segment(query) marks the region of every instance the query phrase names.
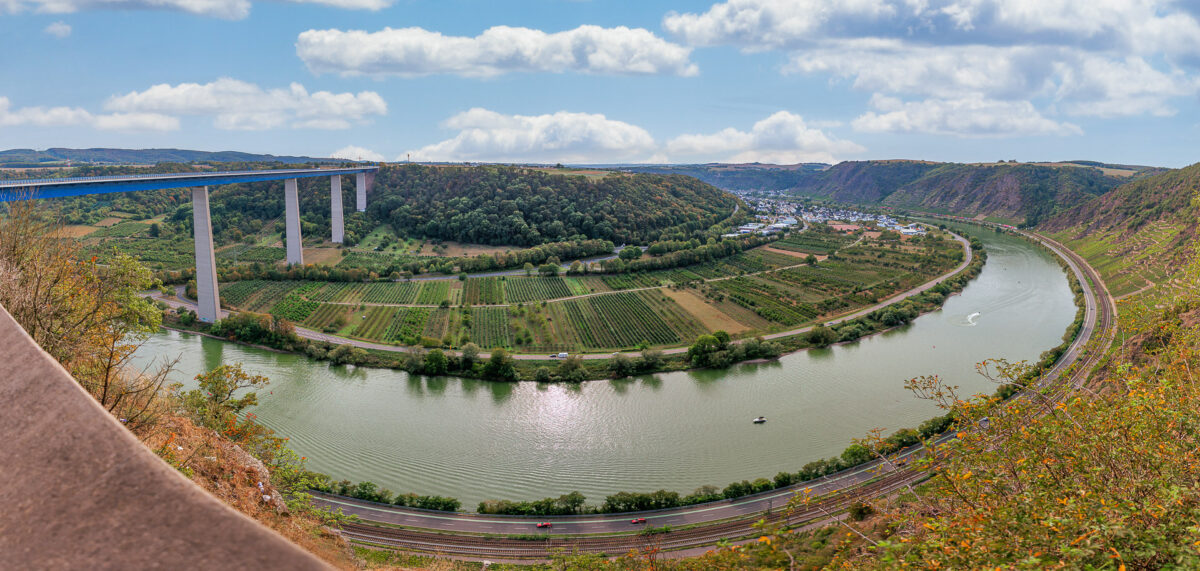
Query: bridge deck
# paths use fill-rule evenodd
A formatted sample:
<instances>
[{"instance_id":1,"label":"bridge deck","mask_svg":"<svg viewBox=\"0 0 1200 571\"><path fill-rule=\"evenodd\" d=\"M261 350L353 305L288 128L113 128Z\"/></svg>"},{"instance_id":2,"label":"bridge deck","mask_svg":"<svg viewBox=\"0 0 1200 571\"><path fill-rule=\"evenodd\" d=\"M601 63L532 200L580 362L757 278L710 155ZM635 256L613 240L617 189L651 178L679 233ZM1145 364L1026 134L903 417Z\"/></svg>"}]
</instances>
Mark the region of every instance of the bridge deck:
<instances>
[{"instance_id":1,"label":"bridge deck","mask_svg":"<svg viewBox=\"0 0 1200 571\"><path fill-rule=\"evenodd\" d=\"M288 169L268 170L126 175L12 180L0 180L0 202L16 200L67 197L95 194L203 186L213 186L238 183L320 177L364 173L379 170L376 166L311 169Z\"/></svg>"}]
</instances>

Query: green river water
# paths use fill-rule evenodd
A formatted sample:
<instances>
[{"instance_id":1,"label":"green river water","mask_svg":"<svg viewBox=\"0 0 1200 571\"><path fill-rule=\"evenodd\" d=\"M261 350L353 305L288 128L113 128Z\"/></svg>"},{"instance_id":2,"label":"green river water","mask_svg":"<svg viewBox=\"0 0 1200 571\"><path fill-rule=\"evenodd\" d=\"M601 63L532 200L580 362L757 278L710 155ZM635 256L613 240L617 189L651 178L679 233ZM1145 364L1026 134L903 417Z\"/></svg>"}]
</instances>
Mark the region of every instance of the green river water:
<instances>
[{"instance_id":1,"label":"green river water","mask_svg":"<svg viewBox=\"0 0 1200 571\"><path fill-rule=\"evenodd\" d=\"M811 460L838 454L855 438L878 426L889 432L916 425L940 411L903 390L904 379L935 373L970 392L993 392L996 388L974 372L975 363L991 357L1035 360L1041 352L1056 345L1076 313L1065 274L1050 255L1021 240L973 228L970 232L984 241L990 258L981 275L939 311L922 316L906 327L848 345L787 355L775 362L580 384L493 383L444 377L421 377L395 371L342 367L177 332L156 334L139 352L140 365L162 357L181 357L175 379L185 383L198 373L224 363L240 361L251 371L272 378L254 411L264 425L291 439L290 446L309 459L310 467L340 479L369 480L394 491L458 497L469 510L483 499L535 499L579 490L594 504L613 492L666 489L687 493L702 485L772 476L781 470L794 471ZM768 416L767 424L753 425L752 417Z\"/></svg>"}]
</instances>

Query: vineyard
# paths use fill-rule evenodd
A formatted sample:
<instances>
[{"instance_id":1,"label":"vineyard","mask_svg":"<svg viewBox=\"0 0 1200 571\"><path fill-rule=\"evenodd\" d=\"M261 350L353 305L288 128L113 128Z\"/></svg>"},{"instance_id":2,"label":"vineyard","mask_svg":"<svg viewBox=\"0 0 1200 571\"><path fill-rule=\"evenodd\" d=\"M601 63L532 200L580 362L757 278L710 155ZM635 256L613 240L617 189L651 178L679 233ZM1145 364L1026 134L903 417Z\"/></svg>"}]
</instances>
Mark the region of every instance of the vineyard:
<instances>
[{"instance_id":1,"label":"vineyard","mask_svg":"<svg viewBox=\"0 0 1200 571\"><path fill-rule=\"evenodd\" d=\"M512 304L568 297L573 294L562 278L556 277L545 278L541 277L531 278L510 278L504 282L505 295L508 303Z\"/></svg>"},{"instance_id":2,"label":"vineyard","mask_svg":"<svg viewBox=\"0 0 1200 571\"><path fill-rule=\"evenodd\" d=\"M328 328L340 329L341 327L337 323L340 319L343 324L346 322L350 308L346 306L331 304L319 304L318 309L311 313L308 318L303 323L304 326L320 331L324 331Z\"/></svg>"},{"instance_id":3,"label":"vineyard","mask_svg":"<svg viewBox=\"0 0 1200 571\"><path fill-rule=\"evenodd\" d=\"M562 342L586 348L633 348L644 342L650 345L674 344L681 341L681 336L666 321L658 311L652 310L640 293L619 293L560 302L552 304L552 321L556 336Z\"/></svg>"},{"instance_id":4,"label":"vineyard","mask_svg":"<svg viewBox=\"0 0 1200 571\"><path fill-rule=\"evenodd\" d=\"M362 285L361 301L368 303L393 304L411 304L415 299L421 284L410 282L378 282Z\"/></svg>"},{"instance_id":5,"label":"vineyard","mask_svg":"<svg viewBox=\"0 0 1200 571\"><path fill-rule=\"evenodd\" d=\"M219 294L221 301L230 306L237 307L243 307L247 300L270 282L259 280L250 280L237 282L230 284L221 284Z\"/></svg>"},{"instance_id":6,"label":"vineyard","mask_svg":"<svg viewBox=\"0 0 1200 571\"><path fill-rule=\"evenodd\" d=\"M807 233L794 233L786 239L778 241L773 244L775 248L819 255L826 255L840 248L853 242L856 238L852 236L828 233L805 232Z\"/></svg>"},{"instance_id":7,"label":"vineyard","mask_svg":"<svg viewBox=\"0 0 1200 571\"><path fill-rule=\"evenodd\" d=\"M430 313L428 308L401 308L395 313L381 339L387 343L403 342L415 343L421 337Z\"/></svg>"},{"instance_id":8,"label":"vineyard","mask_svg":"<svg viewBox=\"0 0 1200 571\"><path fill-rule=\"evenodd\" d=\"M845 247L851 236L820 235L794 247L840 247L836 255L811 266L791 256L759 248L711 262L685 267L629 274L540 277L516 276L362 283L250 280L221 285L221 297L226 304L251 311L266 312L320 331L393 344L435 344L435 340L456 348L469 341L483 348L504 348L527 352L631 349L641 346L683 345L715 329L725 329L742 337L804 325L847 309L866 306L949 269L962 256L955 241L931 239L901 243L868 238L853 247Z\"/></svg>"},{"instance_id":9,"label":"vineyard","mask_svg":"<svg viewBox=\"0 0 1200 571\"><path fill-rule=\"evenodd\" d=\"M739 277L732 279L715 282L717 288L737 304L753 311L765 319L787 326L793 326L815 318L820 312L810 304L793 300L781 289L762 280L746 277Z\"/></svg>"},{"instance_id":10,"label":"vineyard","mask_svg":"<svg viewBox=\"0 0 1200 571\"><path fill-rule=\"evenodd\" d=\"M271 315L294 322L303 322L319 307L319 303L307 300L299 295L293 294L289 294L275 304L270 311Z\"/></svg>"},{"instance_id":11,"label":"vineyard","mask_svg":"<svg viewBox=\"0 0 1200 571\"><path fill-rule=\"evenodd\" d=\"M470 340L483 348L493 348L498 347L509 348L513 345L508 308L499 308L486 307L470 309Z\"/></svg>"},{"instance_id":12,"label":"vineyard","mask_svg":"<svg viewBox=\"0 0 1200 571\"><path fill-rule=\"evenodd\" d=\"M382 338L385 330L391 323L394 316L399 308L382 306L369 307L366 313L357 312L353 315L359 321L351 335L357 337L374 340Z\"/></svg>"},{"instance_id":13,"label":"vineyard","mask_svg":"<svg viewBox=\"0 0 1200 571\"><path fill-rule=\"evenodd\" d=\"M497 305L503 303L503 289L500 278L492 277L485 277L483 278L470 278L466 280L464 291L464 303L471 305Z\"/></svg>"},{"instance_id":14,"label":"vineyard","mask_svg":"<svg viewBox=\"0 0 1200 571\"><path fill-rule=\"evenodd\" d=\"M241 245L237 245L217 252L216 257L221 260L228 260L240 262L252 262L273 263L285 259L285 249L278 247L270 247Z\"/></svg>"},{"instance_id":15,"label":"vineyard","mask_svg":"<svg viewBox=\"0 0 1200 571\"><path fill-rule=\"evenodd\" d=\"M420 292L417 297L415 303L423 305L436 305L449 298L450 283L446 281L426 281L421 287Z\"/></svg>"}]
</instances>

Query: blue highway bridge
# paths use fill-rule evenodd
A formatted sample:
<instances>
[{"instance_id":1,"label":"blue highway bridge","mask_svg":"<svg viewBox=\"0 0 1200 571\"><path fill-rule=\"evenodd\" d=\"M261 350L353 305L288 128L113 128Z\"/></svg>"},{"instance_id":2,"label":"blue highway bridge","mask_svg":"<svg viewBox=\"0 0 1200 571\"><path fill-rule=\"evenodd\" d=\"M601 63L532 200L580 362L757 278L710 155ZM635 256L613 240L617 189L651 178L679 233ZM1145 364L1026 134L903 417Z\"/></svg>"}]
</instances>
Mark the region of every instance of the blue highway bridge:
<instances>
[{"instance_id":1,"label":"blue highway bridge","mask_svg":"<svg viewBox=\"0 0 1200 571\"><path fill-rule=\"evenodd\" d=\"M128 175L15 180L0 180L0 202L78 196L84 195L178 188L191 188L193 205L198 313L200 321L211 322L221 317L209 203L208 187L228 184L280 180L284 180L287 264L303 264L297 180L301 178L330 177L332 242L342 243L344 236L342 189L342 175L355 175L357 211L365 211L367 192L372 184L378 166L361 166L344 168L296 169Z\"/></svg>"}]
</instances>

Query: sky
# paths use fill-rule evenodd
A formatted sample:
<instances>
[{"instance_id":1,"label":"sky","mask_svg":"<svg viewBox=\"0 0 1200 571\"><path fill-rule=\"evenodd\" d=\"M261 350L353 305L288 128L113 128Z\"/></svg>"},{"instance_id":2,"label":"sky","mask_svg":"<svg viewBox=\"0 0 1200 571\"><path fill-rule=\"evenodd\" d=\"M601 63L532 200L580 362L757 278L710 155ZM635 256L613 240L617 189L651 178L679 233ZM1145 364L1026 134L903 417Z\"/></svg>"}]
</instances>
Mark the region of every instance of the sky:
<instances>
[{"instance_id":1,"label":"sky","mask_svg":"<svg viewBox=\"0 0 1200 571\"><path fill-rule=\"evenodd\" d=\"M222 150L374 160L573 163L822 162L899 158L965 162L1078 160L1179 167L1200 161L1200 0L274 0L0 0L0 148L99 147Z\"/></svg>"}]
</instances>

